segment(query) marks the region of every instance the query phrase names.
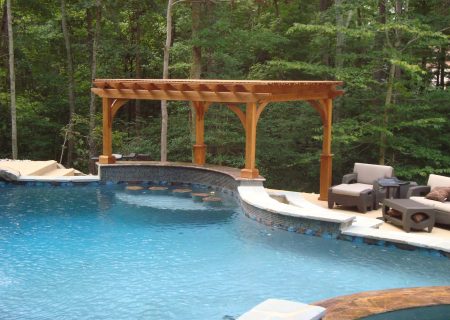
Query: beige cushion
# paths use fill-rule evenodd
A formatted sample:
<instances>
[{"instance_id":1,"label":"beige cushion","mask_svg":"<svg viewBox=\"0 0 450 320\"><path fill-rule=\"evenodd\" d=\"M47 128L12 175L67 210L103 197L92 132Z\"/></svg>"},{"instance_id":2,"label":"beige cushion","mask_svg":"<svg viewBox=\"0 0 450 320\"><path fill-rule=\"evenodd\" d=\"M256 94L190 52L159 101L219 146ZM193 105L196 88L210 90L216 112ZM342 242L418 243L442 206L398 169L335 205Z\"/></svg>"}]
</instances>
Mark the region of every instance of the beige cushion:
<instances>
[{"instance_id":1,"label":"beige cushion","mask_svg":"<svg viewBox=\"0 0 450 320\"><path fill-rule=\"evenodd\" d=\"M450 213L450 201L446 201L448 202L436 202L434 208L440 211L442 211Z\"/></svg>"},{"instance_id":2,"label":"beige cushion","mask_svg":"<svg viewBox=\"0 0 450 320\"><path fill-rule=\"evenodd\" d=\"M435 188L436 187L450 187L450 177L443 176L432 174L430 174L429 177L427 185L431 187L431 190Z\"/></svg>"},{"instance_id":3,"label":"beige cushion","mask_svg":"<svg viewBox=\"0 0 450 320\"><path fill-rule=\"evenodd\" d=\"M434 208L436 204L441 203L436 201L427 199L425 197L413 196L409 198L410 199L425 205L427 205Z\"/></svg>"},{"instance_id":4,"label":"beige cushion","mask_svg":"<svg viewBox=\"0 0 450 320\"><path fill-rule=\"evenodd\" d=\"M355 163L354 168L354 173L357 173L357 182L365 184L373 184L377 180L383 178L389 178L393 176L393 167L389 166L380 165L376 165L363 163Z\"/></svg>"},{"instance_id":5,"label":"beige cushion","mask_svg":"<svg viewBox=\"0 0 450 320\"><path fill-rule=\"evenodd\" d=\"M336 194L339 194L353 196L358 196L364 191L373 189L373 186L368 184L356 183L352 183L354 184L342 184L332 187L332 192Z\"/></svg>"},{"instance_id":6,"label":"beige cushion","mask_svg":"<svg viewBox=\"0 0 450 320\"><path fill-rule=\"evenodd\" d=\"M432 200L427 199L424 197L412 196L414 197L410 197L410 199L431 207L432 207L437 210L450 213L450 201L442 202L440 202Z\"/></svg>"}]
</instances>

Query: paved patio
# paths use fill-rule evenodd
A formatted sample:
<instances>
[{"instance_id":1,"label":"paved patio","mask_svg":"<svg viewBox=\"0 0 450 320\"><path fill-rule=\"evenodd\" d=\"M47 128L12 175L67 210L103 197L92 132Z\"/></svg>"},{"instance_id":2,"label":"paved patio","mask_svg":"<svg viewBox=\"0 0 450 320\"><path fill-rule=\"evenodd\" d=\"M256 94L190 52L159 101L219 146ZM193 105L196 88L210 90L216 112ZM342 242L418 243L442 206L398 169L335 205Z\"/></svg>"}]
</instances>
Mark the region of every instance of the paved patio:
<instances>
[{"instance_id":1,"label":"paved patio","mask_svg":"<svg viewBox=\"0 0 450 320\"><path fill-rule=\"evenodd\" d=\"M443 241L450 241L450 225L448 230L438 226L434 227L432 232L428 233L425 229L418 231L412 231L408 234L402 229L389 223L386 223L381 220L378 221L384 222L377 228L371 228L378 231L378 232L373 232L374 235L378 233L380 236L387 235L397 234L397 235L409 238L411 237L415 238L419 241L435 241L440 244ZM337 206L330 210L326 201L318 201L318 194L310 193L301 193L301 195L305 200L332 212L337 212L347 214L353 216L365 218L376 219L382 216L382 209L369 211L364 214L350 208L345 208Z\"/></svg>"}]
</instances>

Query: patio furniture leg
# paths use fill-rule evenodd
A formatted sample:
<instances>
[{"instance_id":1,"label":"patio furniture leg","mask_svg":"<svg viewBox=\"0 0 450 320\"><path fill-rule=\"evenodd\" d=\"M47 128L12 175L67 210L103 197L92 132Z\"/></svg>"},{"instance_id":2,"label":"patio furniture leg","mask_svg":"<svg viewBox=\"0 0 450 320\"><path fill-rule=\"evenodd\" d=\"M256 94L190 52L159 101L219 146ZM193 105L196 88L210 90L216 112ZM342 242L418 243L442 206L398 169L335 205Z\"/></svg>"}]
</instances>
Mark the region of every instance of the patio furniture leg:
<instances>
[{"instance_id":1,"label":"patio furniture leg","mask_svg":"<svg viewBox=\"0 0 450 320\"><path fill-rule=\"evenodd\" d=\"M328 207L329 209L333 209L334 205L334 201L331 201L329 198L328 200Z\"/></svg>"}]
</instances>

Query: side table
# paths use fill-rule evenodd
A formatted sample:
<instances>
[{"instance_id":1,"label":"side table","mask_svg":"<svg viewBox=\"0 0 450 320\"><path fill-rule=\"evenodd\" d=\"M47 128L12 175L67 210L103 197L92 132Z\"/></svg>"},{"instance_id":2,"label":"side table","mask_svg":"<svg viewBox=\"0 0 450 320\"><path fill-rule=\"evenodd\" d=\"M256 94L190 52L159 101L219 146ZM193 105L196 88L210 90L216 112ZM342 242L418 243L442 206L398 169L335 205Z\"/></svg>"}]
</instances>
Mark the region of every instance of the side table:
<instances>
[{"instance_id":1,"label":"side table","mask_svg":"<svg viewBox=\"0 0 450 320\"><path fill-rule=\"evenodd\" d=\"M428 232L431 232L434 226L435 222L435 213L433 208L429 206L420 203L409 199L385 199L382 206L383 220L390 222L395 225L400 226L407 232L410 232L411 229L419 229L428 228ZM426 216L425 219L419 222L414 221L412 218L416 213L422 213ZM401 217L394 217L387 214L390 209L394 209L401 213Z\"/></svg>"},{"instance_id":2,"label":"side table","mask_svg":"<svg viewBox=\"0 0 450 320\"><path fill-rule=\"evenodd\" d=\"M400 198L400 190L403 186L407 186L411 183L409 181L405 181L399 180L400 179L393 177L395 178L384 178L377 180L377 184L381 187L386 188L386 198Z\"/></svg>"}]
</instances>

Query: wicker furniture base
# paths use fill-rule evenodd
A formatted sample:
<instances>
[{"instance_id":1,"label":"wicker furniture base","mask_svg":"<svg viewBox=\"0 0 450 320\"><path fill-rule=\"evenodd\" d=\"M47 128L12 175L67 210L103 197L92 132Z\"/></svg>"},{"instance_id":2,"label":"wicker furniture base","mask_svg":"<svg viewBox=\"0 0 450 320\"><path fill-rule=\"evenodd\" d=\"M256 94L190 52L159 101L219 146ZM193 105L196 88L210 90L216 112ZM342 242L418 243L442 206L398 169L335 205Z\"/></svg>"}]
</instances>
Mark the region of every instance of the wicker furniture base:
<instances>
[{"instance_id":1,"label":"wicker furniture base","mask_svg":"<svg viewBox=\"0 0 450 320\"><path fill-rule=\"evenodd\" d=\"M408 199L385 199L383 202L382 212L383 214L383 220L391 223L398 226L402 227L406 232L410 232L411 229L421 229L428 228L428 232L431 232L434 226L435 222L435 213L433 208L429 206L424 205L418 202ZM418 222L414 221L412 217L418 213L422 213L427 217L422 221ZM393 209L401 213L401 217L394 217L388 214L389 209Z\"/></svg>"},{"instance_id":2,"label":"wicker furniture base","mask_svg":"<svg viewBox=\"0 0 450 320\"><path fill-rule=\"evenodd\" d=\"M356 206L361 213L366 213L369 209L369 211L374 209L374 199L373 190L368 190L363 192L362 191L360 195L356 196L337 194L333 192L332 188L330 188L328 194L328 208L332 209L336 203L336 205L349 206Z\"/></svg>"}]
</instances>

